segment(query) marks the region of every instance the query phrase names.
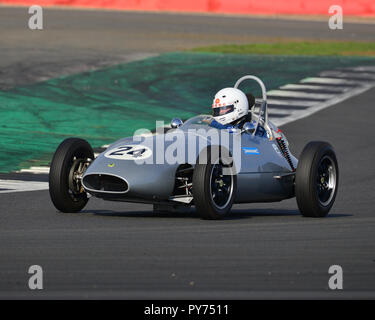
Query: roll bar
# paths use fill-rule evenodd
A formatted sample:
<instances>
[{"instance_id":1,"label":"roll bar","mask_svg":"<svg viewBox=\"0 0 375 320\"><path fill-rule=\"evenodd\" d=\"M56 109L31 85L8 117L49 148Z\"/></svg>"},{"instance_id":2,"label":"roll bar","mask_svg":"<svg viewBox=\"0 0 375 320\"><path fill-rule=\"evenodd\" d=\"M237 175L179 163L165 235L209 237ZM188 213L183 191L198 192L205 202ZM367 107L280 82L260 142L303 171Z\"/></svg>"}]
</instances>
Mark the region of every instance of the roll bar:
<instances>
[{"instance_id":1,"label":"roll bar","mask_svg":"<svg viewBox=\"0 0 375 320\"><path fill-rule=\"evenodd\" d=\"M262 80L255 76L251 75L246 75L237 80L237 81L234 86L234 88L238 88L239 85L245 80L254 80L260 85L262 92L262 102L259 110L259 114L255 129L253 133L254 136L258 128L260 122L269 133L271 138L272 137L273 137L272 131L269 126L268 121L268 112L267 99L266 88Z\"/></svg>"}]
</instances>

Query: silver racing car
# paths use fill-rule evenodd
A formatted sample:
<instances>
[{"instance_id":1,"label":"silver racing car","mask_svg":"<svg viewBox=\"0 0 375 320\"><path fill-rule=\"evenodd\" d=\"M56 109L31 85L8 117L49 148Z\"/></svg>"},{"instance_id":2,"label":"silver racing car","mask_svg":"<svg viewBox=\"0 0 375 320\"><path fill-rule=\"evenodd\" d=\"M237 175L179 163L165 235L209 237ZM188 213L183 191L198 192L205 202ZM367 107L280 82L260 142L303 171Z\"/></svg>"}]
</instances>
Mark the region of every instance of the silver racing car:
<instances>
[{"instance_id":1,"label":"silver racing car","mask_svg":"<svg viewBox=\"0 0 375 320\"><path fill-rule=\"evenodd\" d=\"M219 219L229 214L233 203L275 202L295 197L301 214L308 217L322 217L327 215L333 204L338 190L338 166L335 153L331 145L326 142L315 141L307 144L298 160L291 154L286 136L268 119L266 88L259 78L249 75L238 80L233 88L238 88L242 81L249 79L257 81L262 90L262 99L257 100L257 104L250 103L252 107L247 120L239 128L224 130L211 127L208 120L210 116L202 115L191 118L185 122L176 118L172 120L170 129L159 134L137 135L119 140L111 145L95 158L92 147L84 140L77 138L68 138L59 145L51 162L49 178L49 192L54 205L60 212L78 212L83 209L91 196L106 200L154 204L154 210L174 210L194 206L203 219Z\"/></svg>"}]
</instances>

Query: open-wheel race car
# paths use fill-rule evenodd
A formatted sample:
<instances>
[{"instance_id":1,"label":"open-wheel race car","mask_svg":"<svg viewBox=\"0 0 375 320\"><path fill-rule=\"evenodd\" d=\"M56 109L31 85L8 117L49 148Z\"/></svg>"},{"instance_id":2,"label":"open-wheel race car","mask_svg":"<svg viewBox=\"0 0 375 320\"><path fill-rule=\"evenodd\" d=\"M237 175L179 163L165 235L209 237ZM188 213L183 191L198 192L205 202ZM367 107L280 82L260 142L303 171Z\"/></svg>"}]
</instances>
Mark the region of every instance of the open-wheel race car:
<instances>
[{"instance_id":1,"label":"open-wheel race car","mask_svg":"<svg viewBox=\"0 0 375 320\"><path fill-rule=\"evenodd\" d=\"M250 79L257 81L262 90L262 99L258 100L258 108L248 94L250 109L241 126L228 130L218 129L210 125L210 116L204 115L196 116L184 122L177 118L172 120L170 130L159 134L129 137L116 141L95 158L92 147L84 140L77 138L69 138L63 141L57 149L51 162L49 178L49 191L53 203L60 212L78 212L82 210L91 196L107 200L154 204L154 210L170 210L194 206L202 218L209 219L220 219L230 213L233 203L275 202L295 197L301 214L308 217L322 217L327 215L334 202L338 187L338 166L334 150L329 143L317 141L307 143L298 161L291 153L286 137L268 118L266 89L262 81L254 76L245 76L238 80L233 88L237 89L243 80ZM205 143L192 143L195 138ZM163 158L167 153L173 161ZM224 130L228 134L223 138ZM175 157L176 151L180 155Z\"/></svg>"}]
</instances>

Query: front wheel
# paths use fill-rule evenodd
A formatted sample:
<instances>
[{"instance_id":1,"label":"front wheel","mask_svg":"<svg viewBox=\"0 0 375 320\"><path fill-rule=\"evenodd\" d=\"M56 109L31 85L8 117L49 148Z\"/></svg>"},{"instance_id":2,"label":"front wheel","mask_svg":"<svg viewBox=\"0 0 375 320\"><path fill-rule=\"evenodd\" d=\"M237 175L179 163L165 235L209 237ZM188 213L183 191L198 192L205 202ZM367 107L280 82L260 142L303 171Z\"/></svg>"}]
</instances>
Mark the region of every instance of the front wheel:
<instances>
[{"instance_id":1,"label":"front wheel","mask_svg":"<svg viewBox=\"0 0 375 320\"><path fill-rule=\"evenodd\" d=\"M87 168L90 161L94 159L94 154L92 149L88 142L82 139L76 138L68 138L61 143L57 149L53 157L50 168L49 179L49 191L52 202L57 209L62 212L78 212L82 210L88 201L87 195L81 183L81 179L84 172Z\"/></svg>"},{"instance_id":2,"label":"front wheel","mask_svg":"<svg viewBox=\"0 0 375 320\"><path fill-rule=\"evenodd\" d=\"M325 142L315 141L307 144L303 150L297 166L295 184L296 198L299 209L303 216L308 217L323 217L327 215L334 203L338 187L339 174L337 161L335 153L331 145Z\"/></svg>"},{"instance_id":3,"label":"front wheel","mask_svg":"<svg viewBox=\"0 0 375 320\"><path fill-rule=\"evenodd\" d=\"M211 153L211 148L208 148L207 155L209 160L204 164L200 164L199 159L194 169L193 178L193 191L194 203L198 212L203 219L221 219L229 213L231 209L236 191L237 178L235 174L227 174L225 168L230 171L229 167L223 164L218 153L215 157L214 152Z\"/></svg>"}]
</instances>

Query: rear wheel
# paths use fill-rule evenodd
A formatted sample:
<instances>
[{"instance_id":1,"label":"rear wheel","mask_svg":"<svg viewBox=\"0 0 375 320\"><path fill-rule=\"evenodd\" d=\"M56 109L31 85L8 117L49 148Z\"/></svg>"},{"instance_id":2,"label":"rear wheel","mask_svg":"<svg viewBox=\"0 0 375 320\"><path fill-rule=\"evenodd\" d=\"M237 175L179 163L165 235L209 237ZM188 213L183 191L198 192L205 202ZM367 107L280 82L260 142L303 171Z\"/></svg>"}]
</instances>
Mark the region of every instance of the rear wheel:
<instances>
[{"instance_id":1,"label":"rear wheel","mask_svg":"<svg viewBox=\"0 0 375 320\"><path fill-rule=\"evenodd\" d=\"M227 215L230 211L233 203L236 190L237 177L233 174L225 174L224 168L229 169L228 166L223 164L218 154L211 162L211 148L208 148L207 154L208 158L207 164L200 164L198 161L195 167L193 175L193 191L194 203L199 214L205 219L221 219Z\"/></svg>"},{"instance_id":2,"label":"rear wheel","mask_svg":"<svg viewBox=\"0 0 375 320\"><path fill-rule=\"evenodd\" d=\"M297 203L302 215L308 217L323 217L327 215L334 203L338 187L339 174L337 161L335 153L331 145L325 142L309 142L304 149L299 160L296 174L295 187Z\"/></svg>"},{"instance_id":3,"label":"rear wheel","mask_svg":"<svg viewBox=\"0 0 375 320\"><path fill-rule=\"evenodd\" d=\"M87 195L82 186L81 179L84 172L87 168L90 161L94 159L94 154L92 149L88 142L82 139L76 138L68 138L61 143L57 149L53 157L50 168L49 179L49 191L52 202L57 209L62 212L78 212L84 208L88 200Z\"/></svg>"}]
</instances>

